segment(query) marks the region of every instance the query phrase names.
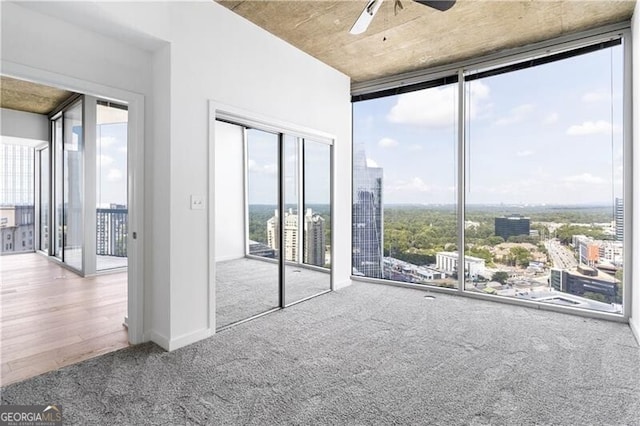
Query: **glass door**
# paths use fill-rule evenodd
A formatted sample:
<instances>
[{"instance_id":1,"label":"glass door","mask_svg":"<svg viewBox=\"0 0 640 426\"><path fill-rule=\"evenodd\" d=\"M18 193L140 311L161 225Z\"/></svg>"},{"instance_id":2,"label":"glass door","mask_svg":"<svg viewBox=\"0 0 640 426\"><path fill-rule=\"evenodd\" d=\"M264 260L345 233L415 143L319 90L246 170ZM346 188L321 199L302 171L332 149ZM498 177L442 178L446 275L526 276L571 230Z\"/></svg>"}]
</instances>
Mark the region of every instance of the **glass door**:
<instances>
[{"instance_id":1,"label":"glass door","mask_svg":"<svg viewBox=\"0 0 640 426\"><path fill-rule=\"evenodd\" d=\"M53 172L53 203L54 209L53 218L52 250L51 254L61 260L63 260L63 237L64 233L63 228L63 138L62 113L52 120Z\"/></svg>"},{"instance_id":2,"label":"glass door","mask_svg":"<svg viewBox=\"0 0 640 426\"><path fill-rule=\"evenodd\" d=\"M127 267L127 237L128 215L127 199L128 195L127 180L127 142L128 114L127 107L99 101L96 108L96 227L96 271Z\"/></svg>"},{"instance_id":3,"label":"glass door","mask_svg":"<svg viewBox=\"0 0 640 426\"><path fill-rule=\"evenodd\" d=\"M38 150L36 155L38 156L40 169L39 178L39 201L38 205L40 214L39 231L39 240L37 244L38 249L48 254L49 246L50 200L50 147L45 147L45 148Z\"/></svg>"},{"instance_id":4,"label":"glass door","mask_svg":"<svg viewBox=\"0 0 640 426\"><path fill-rule=\"evenodd\" d=\"M63 262L77 270L82 270L83 240L84 236L83 205L83 150L84 146L83 133L82 101L78 101L70 108L64 111L63 116L63 213L62 217L63 231Z\"/></svg>"},{"instance_id":5,"label":"glass door","mask_svg":"<svg viewBox=\"0 0 640 426\"><path fill-rule=\"evenodd\" d=\"M84 228L83 211L84 163L83 100L80 99L51 118L51 142L49 147L38 151L40 163L40 188L39 195L40 221L39 226L40 234L39 249L47 252L77 271L83 271L83 248Z\"/></svg>"}]
</instances>

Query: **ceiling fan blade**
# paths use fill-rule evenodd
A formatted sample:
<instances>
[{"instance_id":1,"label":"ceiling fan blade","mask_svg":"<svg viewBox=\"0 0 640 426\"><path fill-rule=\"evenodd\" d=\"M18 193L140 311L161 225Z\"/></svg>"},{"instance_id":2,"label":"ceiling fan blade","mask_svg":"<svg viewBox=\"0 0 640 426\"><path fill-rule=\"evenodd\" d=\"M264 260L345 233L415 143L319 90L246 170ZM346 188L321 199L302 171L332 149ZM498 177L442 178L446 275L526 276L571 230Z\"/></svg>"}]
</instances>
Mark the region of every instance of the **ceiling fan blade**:
<instances>
[{"instance_id":1,"label":"ceiling fan blade","mask_svg":"<svg viewBox=\"0 0 640 426\"><path fill-rule=\"evenodd\" d=\"M369 0L365 8L352 27L350 31L351 34L359 34L363 33L367 29L373 18L382 4L383 0Z\"/></svg>"},{"instance_id":2,"label":"ceiling fan blade","mask_svg":"<svg viewBox=\"0 0 640 426\"><path fill-rule=\"evenodd\" d=\"M440 11L445 11L451 8L456 2L456 0L413 0L416 2L423 5L436 9Z\"/></svg>"}]
</instances>

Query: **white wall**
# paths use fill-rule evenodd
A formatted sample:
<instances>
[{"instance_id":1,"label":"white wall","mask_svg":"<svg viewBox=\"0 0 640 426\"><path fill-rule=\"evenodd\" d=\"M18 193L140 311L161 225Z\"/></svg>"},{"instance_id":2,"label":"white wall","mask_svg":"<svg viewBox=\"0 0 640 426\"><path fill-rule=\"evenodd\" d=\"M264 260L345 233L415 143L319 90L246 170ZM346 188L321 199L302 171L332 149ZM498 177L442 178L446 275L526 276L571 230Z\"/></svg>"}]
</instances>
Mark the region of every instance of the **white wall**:
<instances>
[{"instance_id":1,"label":"white wall","mask_svg":"<svg viewBox=\"0 0 640 426\"><path fill-rule=\"evenodd\" d=\"M342 190L335 203L336 217L346 217L345 221L337 221L336 235L345 237L335 247L335 271L339 282L346 282L350 274L350 135L350 82L347 77L285 43L219 5L207 3L171 3L172 50L171 73L171 224L171 334L176 346L198 339L209 326L205 301L209 295L207 287L207 237L203 231L207 225L207 212L189 209L190 194L207 194L207 175L208 99L255 113L336 135L336 168L342 174L338 181Z\"/></svg>"},{"instance_id":2,"label":"white wall","mask_svg":"<svg viewBox=\"0 0 640 426\"><path fill-rule=\"evenodd\" d=\"M190 209L190 195L208 195L208 100L213 100L256 114L335 135L335 180L337 189L334 205L335 219L334 273L337 288L348 283L350 274L350 172L351 156L350 81L346 76L294 48L214 2L89 3L85 2L59 3L40 2L24 5L2 2L2 60L146 95L145 154L145 333L164 347L173 349L211 335L208 239L208 211Z\"/></svg>"},{"instance_id":3,"label":"white wall","mask_svg":"<svg viewBox=\"0 0 640 426\"><path fill-rule=\"evenodd\" d=\"M3 143L15 144L27 144L32 145L48 141L49 136L48 125L49 121L46 115L25 112L0 108L0 133L3 138Z\"/></svg>"},{"instance_id":4,"label":"white wall","mask_svg":"<svg viewBox=\"0 0 640 426\"><path fill-rule=\"evenodd\" d=\"M640 345L640 2L636 3L632 22L633 76L633 93L632 97L633 111L633 118L632 123L634 124L633 133L633 198L632 221L633 254L632 271L633 286L632 301L632 310L630 324Z\"/></svg>"},{"instance_id":5,"label":"white wall","mask_svg":"<svg viewBox=\"0 0 640 426\"><path fill-rule=\"evenodd\" d=\"M240 258L245 255L244 197L243 146L243 128L237 125L216 121L215 128L215 180L216 184L215 191L215 262Z\"/></svg>"},{"instance_id":6,"label":"white wall","mask_svg":"<svg viewBox=\"0 0 640 426\"><path fill-rule=\"evenodd\" d=\"M170 261L171 250L170 229L171 225L169 208L171 196L169 189L171 177L170 162L170 144L171 110L170 77L171 48L169 44L155 51L152 61L152 96L147 101L147 130L153 137L147 137L145 148L145 236L152 241L146 241L145 248L145 323L150 326L145 327L153 341L167 349L170 338L171 321L170 300Z\"/></svg>"}]
</instances>

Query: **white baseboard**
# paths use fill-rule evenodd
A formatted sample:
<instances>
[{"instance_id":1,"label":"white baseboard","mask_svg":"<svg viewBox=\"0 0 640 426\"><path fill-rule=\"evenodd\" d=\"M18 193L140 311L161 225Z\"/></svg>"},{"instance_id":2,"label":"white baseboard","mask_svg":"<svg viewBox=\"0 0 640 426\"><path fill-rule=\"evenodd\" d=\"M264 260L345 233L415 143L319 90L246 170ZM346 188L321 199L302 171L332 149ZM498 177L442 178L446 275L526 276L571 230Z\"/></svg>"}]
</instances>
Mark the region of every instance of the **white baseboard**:
<instances>
[{"instance_id":1,"label":"white baseboard","mask_svg":"<svg viewBox=\"0 0 640 426\"><path fill-rule=\"evenodd\" d=\"M170 347L170 343L168 338L165 336L159 333L154 330L151 330L148 332L148 336L146 336L145 340L149 340L155 343L164 349L168 351Z\"/></svg>"},{"instance_id":2,"label":"white baseboard","mask_svg":"<svg viewBox=\"0 0 640 426\"><path fill-rule=\"evenodd\" d=\"M240 255L236 255L222 256L216 257L215 262L229 261L232 260L241 259L245 258L244 254Z\"/></svg>"},{"instance_id":3,"label":"white baseboard","mask_svg":"<svg viewBox=\"0 0 640 426\"><path fill-rule=\"evenodd\" d=\"M182 335L174 339L171 339L168 343L168 350L172 351L191 344L209 337L213 334L210 328L205 328L197 331Z\"/></svg>"},{"instance_id":4,"label":"white baseboard","mask_svg":"<svg viewBox=\"0 0 640 426\"><path fill-rule=\"evenodd\" d=\"M635 338L638 345L640 346L640 330L633 320L634 319L630 319L629 321L629 325Z\"/></svg>"},{"instance_id":5,"label":"white baseboard","mask_svg":"<svg viewBox=\"0 0 640 426\"><path fill-rule=\"evenodd\" d=\"M346 280L334 283L334 290L339 290L343 288L347 287L353 284L353 281L350 279Z\"/></svg>"}]
</instances>

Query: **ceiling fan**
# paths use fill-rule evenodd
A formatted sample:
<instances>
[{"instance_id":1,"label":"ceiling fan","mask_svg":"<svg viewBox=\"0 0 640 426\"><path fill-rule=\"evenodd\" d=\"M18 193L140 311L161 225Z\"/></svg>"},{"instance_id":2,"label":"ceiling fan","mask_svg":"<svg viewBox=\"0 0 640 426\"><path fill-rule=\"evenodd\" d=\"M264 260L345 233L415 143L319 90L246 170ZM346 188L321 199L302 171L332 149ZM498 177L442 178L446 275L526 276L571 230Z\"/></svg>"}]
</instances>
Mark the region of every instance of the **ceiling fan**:
<instances>
[{"instance_id":1,"label":"ceiling fan","mask_svg":"<svg viewBox=\"0 0 640 426\"><path fill-rule=\"evenodd\" d=\"M367 29L384 0L369 0L363 11L352 27L350 31L351 34L361 34ZM441 11L445 11L451 8L455 4L456 0L412 0L418 3ZM396 12L404 8L400 0L395 0L394 9Z\"/></svg>"}]
</instances>

